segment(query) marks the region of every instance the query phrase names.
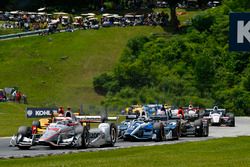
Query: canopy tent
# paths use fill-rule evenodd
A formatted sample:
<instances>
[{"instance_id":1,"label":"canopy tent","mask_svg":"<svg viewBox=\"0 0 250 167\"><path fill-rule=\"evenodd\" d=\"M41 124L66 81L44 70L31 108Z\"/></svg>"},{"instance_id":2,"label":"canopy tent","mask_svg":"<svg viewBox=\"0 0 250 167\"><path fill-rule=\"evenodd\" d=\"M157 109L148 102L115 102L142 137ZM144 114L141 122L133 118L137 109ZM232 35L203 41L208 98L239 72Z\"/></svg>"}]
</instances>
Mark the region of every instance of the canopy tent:
<instances>
[{"instance_id":1,"label":"canopy tent","mask_svg":"<svg viewBox=\"0 0 250 167\"><path fill-rule=\"evenodd\" d=\"M42 11L46 10L46 7L42 7L44 8L40 8L36 11Z\"/></svg>"},{"instance_id":2,"label":"canopy tent","mask_svg":"<svg viewBox=\"0 0 250 167\"><path fill-rule=\"evenodd\" d=\"M101 15L104 17L109 16L113 14L106 13Z\"/></svg>"},{"instance_id":3,"label":"canopy tent","mask_svg":"<svg viewBox=\"0 0 250 167\"><path fill-rule=\"evenodd\" d=\"M46 15L46 13L44 12L39 12L36 14L41 15Z\"/></svg>"},{"instance_id":4,"label":"canopy tent","mask_svg":"<svg viewBox=\"0 0 250 167\"><path fill-rule=\"evenodd\" d=\"M11 11L10 14L19 14L19 11Z\"/></svg>"},{"instance_id":5,"label":"canopy tent","mask_svg":"<svg viewBox=\"0 0 250 167\"><path fill-rule=\"evenodd\" d=\"M80 16L76 16L73 18L78 19L82 19L82 17Z\"/></svg>"}]
</instances>

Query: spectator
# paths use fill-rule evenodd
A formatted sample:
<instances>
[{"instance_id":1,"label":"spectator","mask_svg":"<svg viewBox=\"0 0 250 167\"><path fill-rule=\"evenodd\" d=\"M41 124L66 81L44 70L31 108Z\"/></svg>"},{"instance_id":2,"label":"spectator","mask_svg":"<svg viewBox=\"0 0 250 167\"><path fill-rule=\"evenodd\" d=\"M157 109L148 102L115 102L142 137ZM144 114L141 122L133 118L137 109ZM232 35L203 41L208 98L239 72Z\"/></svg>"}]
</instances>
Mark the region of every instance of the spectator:
<instances>
[{"instance_id":1,"label":"spectator","mask_svg":"<svg viewBox=\"0 0 250 167\"><path fill-rule=\"evenodd\" d=\"M24 94L22 95L23 101L24 104L28 104L27 100L27 96Z\"/></svg>"},{"instance_id":2,"label":"spectator","mask_svg":"<svg viewBox=\"0 0 250 167\"><path fill-rule=\"evenodd\" d=\"M20 91L17 91L16 94L16 102L20 103L22 95Z\"/></svg>"},{"instance_id":3,"label":"spectator","mask_svg":"<svg viewBox=\"0 0 250 167\"><path fill-rule=\"evenodd\" d=\"M60 106L58 110L58 114L60 115L64 115L64 110L62 106Z\"/></svg>"}]
</instances>

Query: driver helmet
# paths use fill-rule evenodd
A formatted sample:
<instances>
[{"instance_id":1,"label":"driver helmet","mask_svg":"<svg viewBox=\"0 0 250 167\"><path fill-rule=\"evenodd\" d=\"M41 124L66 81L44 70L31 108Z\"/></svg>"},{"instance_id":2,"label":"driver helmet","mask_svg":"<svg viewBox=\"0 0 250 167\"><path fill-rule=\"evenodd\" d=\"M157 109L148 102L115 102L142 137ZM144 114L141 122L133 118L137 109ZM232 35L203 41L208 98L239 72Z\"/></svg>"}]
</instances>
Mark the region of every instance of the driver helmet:
<instances>
[{"instance_id":1,"label":"driver helmet","mask_svg":"<svg viewBox=\"0 0 250 167\"><path fill-rule=\"evenodd\" d=\"M193 107L190 103L189 108L190 111L191 109L192 111Z\"/></svg>"},{"instance_id":2,"label":"driver helmet","mask_svg":"<svg viewBox=\"0 0 250 167\"><path fill-rule=\"evenodd\" d=\"M218 106L214 106L213 110L216 111L218 110Z\"/></svg>"}]
</instances>

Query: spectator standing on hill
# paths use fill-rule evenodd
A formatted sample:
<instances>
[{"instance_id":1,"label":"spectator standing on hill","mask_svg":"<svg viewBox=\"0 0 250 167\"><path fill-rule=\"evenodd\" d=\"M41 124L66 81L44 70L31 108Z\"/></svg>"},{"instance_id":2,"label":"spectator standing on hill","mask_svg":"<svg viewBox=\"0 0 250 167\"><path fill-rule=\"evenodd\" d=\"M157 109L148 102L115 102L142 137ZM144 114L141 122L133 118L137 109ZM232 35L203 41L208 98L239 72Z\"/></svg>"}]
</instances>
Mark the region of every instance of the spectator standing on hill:
<instances>
[{"instance_id":1,"label":"spectator standing on hill","mask_svg":"<svg viewBox=\"0 0 250 167\"><path fill-rule=\"evenodd\" d=\"M21 95L22 96L20 91L17 91L16 94L16 102L20 103L21 99Z\"/></svg>"}]
</instances>

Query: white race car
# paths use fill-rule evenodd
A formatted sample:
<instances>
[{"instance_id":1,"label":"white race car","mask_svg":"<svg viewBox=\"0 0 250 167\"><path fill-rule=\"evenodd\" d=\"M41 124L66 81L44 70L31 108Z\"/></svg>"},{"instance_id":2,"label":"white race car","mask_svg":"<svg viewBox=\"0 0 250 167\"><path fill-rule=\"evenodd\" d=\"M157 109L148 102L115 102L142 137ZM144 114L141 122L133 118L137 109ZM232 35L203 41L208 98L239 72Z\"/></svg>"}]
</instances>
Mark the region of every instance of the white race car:
<instances>
[{"instance_id":1,"label":"white race car","mask_svg":"<svg viewBox=\"0 0 250 167\"><path fill-rule=\"evenodd\" d=\"M224 125L234 127L235 125L235 117L233 113L226 113L226 109L220 109L216 106L215 105L213 109L205 109L205 111L203 115L203 118L209 120L209 123L210 121L211 125L215 125L219 126L223 124Z\"/></svg>"},{"instance_id":2,"label":"white race car","mask_svg":"<svg viewBox=\"0 0 250 167\"><path fill-rule=\"evenodd\" d=\"M12 146L16 146L20 149L28 149L32 146L39 145L44 145L52 147L50 148L63 147L85 148L89 147L112 146L116 143L117 137L117 126L113 123L105 123L105 120L100 116L76 116L72 117L54 117L53 122L49 124L45 131L42 135L37 136L37 134L32 134L32 127L23 126L19 127L17 134L12 137L10 143ZM90 123L99 123L99 126L96 128L90 128ZM108 117L106 120L110 118Z\"/></svg>"}]
</instances>

